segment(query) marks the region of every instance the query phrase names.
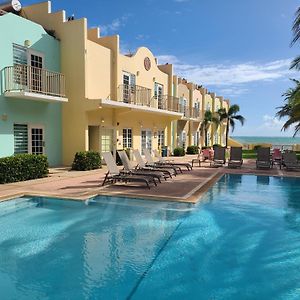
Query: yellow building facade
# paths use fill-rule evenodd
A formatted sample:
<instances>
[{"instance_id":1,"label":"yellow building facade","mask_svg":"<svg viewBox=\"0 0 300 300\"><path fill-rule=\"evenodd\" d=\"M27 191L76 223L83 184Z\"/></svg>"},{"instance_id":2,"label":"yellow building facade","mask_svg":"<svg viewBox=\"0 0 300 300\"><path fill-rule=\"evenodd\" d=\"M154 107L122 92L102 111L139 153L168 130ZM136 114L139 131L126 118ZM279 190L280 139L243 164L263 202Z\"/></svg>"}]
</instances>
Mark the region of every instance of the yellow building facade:
<instances>
[{"instance_id":1,"label":"yellow building facade","mask_svg":"<svg viewBox=\"0 0 300 300\"><path fill-rule=\"evenodd\" d=\"M67 20L65 11L51 13L51 2L43 2L23 8L24 16L34 22L38 23L60 40L61 49L61 71L66 75L66 93L69 101L63 104L62 122L63 158L63 163L67 165L71 164L76 152L90 150L102 152L128 148L143 150L144 148L153 149L160 149L165 146L172 150L177 146L186 147L192 145L203 146L203 139L200 129L205 110L209 109L215 112L217 108L224 107L224 98L211 95L206 90L175 75L171 64L159 65L151 51L144 47L139 48L134 54L125 55L120 52L119 35L102 37L99 28L88 29L86 18ZM223 142L221 136L222 128L215 129L211 126L209 136L212 145L214 141ZM214 137L215 131L218 136Z\"/></svg>"}]
</instances>

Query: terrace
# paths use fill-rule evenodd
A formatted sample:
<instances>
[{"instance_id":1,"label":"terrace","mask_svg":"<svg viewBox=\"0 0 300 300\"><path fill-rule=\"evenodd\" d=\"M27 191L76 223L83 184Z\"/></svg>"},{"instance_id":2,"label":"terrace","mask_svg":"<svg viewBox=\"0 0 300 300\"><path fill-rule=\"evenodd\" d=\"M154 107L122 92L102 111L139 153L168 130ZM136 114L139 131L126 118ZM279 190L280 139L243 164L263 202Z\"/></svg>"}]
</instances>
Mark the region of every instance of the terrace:
<instances>
[{"instance_id":1,"label":"terrace","mask_svg":"<svg viewBox=\"0 0 300 300\"><path fill-rule=\"evenodd\" d=\"M66 102L69 100L66 98L65 87L65 78L64 74L47 70L47 69L38 68L23 64L15 64L17 65L5 67L3 71L4 85L4 95L8 97L25 99L52 102Z\"/></svg>"}]
</instances>

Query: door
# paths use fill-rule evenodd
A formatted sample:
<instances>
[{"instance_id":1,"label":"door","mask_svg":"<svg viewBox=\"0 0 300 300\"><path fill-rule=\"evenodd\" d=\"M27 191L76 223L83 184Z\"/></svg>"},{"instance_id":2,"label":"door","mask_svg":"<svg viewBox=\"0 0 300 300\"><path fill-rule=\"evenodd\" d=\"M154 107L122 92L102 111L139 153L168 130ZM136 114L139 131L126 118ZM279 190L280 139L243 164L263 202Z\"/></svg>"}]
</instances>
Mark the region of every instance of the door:
<instances>
[{"instance_id":1,"label":"door","mask_svg":"<svg viewBox=\"0 0 300 300\"><path fill-rule=\"evenodd\" d=\"M43 90L43 75L44 61L44 57L42 53L36 51L30 50L28 52L28 58L29 74L30 72L29 79L29 87L30 91L35 92L42 92Z\"/></svg>"},{"instance_id":2,"label":"door","mask_svg":"<svg viewBox=\"0 0 300 300\"><path fill-rule=\"evenodd\" d=\"M142 154L144 154L144 149L148 149L150 152L151 154L152 150L152 131L150 130L142 130L141 133L141 146Z\"/></svg>"},{"instance_id":3,"label":"door","mask_svg":"<svg viewBox=\"0 0 300 300\"><path fill-rule=\"evenodd\" d=\"M30 126L29 131L29 145L30 145L29 149L29 153L36 154L43 154L45 153L44 148L45 148L44 135L44 127L42 126Z\"/></svg>"},{"instance_id":4,"label":"door","mask_svg":"<svg viewBox=\"0 0 300 300\"><path fill-rule=\"evenodd\" d=\"M160 83L155 83L154 92L155 99L157 99L158 110L159 109L165 109L163 101L163 85L159 84Z\"/></svg>"},{"instance_id":5,"label":"door","mask_svg":"<svg viewBox=\"0 0 300 300\"><path fill-rule=\"evenodd\" d=\"M109 128L101 128L100 131L100 152L109 152L113 151L113 142L114 130Z\"/></svg>"},{"instance_id":6,"label":"door","mask_svg":"<svg viewBox=\"0 0 300 300\"><path fill-rule=\"evenodd\" d=\"M126 103L134 103L135 95L135 76L136 75L125 72L123 72L123 102Z\"/></svg>"}]
</instances>

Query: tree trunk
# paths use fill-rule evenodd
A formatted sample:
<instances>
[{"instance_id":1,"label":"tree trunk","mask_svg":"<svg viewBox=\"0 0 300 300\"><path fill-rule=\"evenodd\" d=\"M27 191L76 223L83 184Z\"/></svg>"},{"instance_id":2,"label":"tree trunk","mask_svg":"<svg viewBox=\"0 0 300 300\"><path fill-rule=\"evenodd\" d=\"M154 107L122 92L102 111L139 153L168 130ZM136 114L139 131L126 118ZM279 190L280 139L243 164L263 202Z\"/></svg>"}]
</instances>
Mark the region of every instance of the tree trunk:
<instances>
[{"instance_id":1,"label":"tree trunk","mask_svg":"<svg viewBox=\"0 0 300 300\"><path fill-rule=\"evenodd\" d=\"M226 149L228 146L228 140L229 126L229 121L227 118L226 131Z\"/></svg>"},{"instance_id":2,"label":"tree trunk","mask_svg":"<svg viewBox=\"0 0 300 300\"><path fill-rule=\"evenodd\" d=\"M208 145L207 141L208 143L207 138L207 129L204 130L205 138L205 144L206 148Z\"/></svg>"}]
</instances>

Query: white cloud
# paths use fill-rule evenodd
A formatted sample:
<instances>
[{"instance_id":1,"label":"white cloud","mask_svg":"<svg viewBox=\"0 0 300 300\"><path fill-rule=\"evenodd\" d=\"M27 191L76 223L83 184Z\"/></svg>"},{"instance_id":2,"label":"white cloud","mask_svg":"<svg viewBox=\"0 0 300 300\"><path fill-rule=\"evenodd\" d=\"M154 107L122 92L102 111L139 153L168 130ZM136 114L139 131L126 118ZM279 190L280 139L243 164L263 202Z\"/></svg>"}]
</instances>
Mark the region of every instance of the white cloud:
<instances>
[{"instance_id":1,"label":"white cloud","mask_svg":"<svg viewBox=\"0 0 300 300\"><path fill-rule=\"evenodd\" d=\"M143 41L148 39L151 37L149 35L139 34L136 36L136 40Z\"/></svg>"},{"instance_id":2,"label":"white cloud","mask_svg":"<svg viewBox=\"0 0 300 300\"><path fill-rule=\"evenodd\" d=\"M230 97L239 96L248 92L249 92L249 89L239 86L232 86L228 87L222 88L218 90L219 94L223 95L226 99L226 97Z\"/></svg>"},{"instance_id":3,"label":"white cloud","mask_svg":"<svg viewBox=\"0 0 300 300\"><path fill-rule=\"evenodd\" d=\"M283 126L284 122L273 116L268 115L264 115L263 118L263 126L262 124L261 129L265 128L268 129L274 129L281 130L282 126Z\"/></svg>"},{"instance_id":4,"label":"white cloud","mask_svg":"<svg viewBox=\"0 0 300 300\"><path fill-rule=\"evenodd\" d=\"M121 28L125 26L128 20L132 15L133 14L126 14L122 16L122 17L114 19L110 24L101 25L99 26L102 34L106 35L107 34L112 34L117 32Z\"/></svg>"},{"instance_id":5,"label":"white cloud","mask_svg":"<svg viewBox=\"0 0 300 300\"><path fill-rule=\"evenodd\" d=\"M179 60L176 56L170 55L161 55L157 57L160 64L169 63L174 65L175 73L182 77L183 77L190 81L203 85L226 86L238 85L260 81L274 81L280 79L286 78L292 75L294 71L289 70L291 59L285 59L262 63L254 62L248 62L236 64L225 64L195 65L187 64Z\"/></svg>"}]
</instances>

